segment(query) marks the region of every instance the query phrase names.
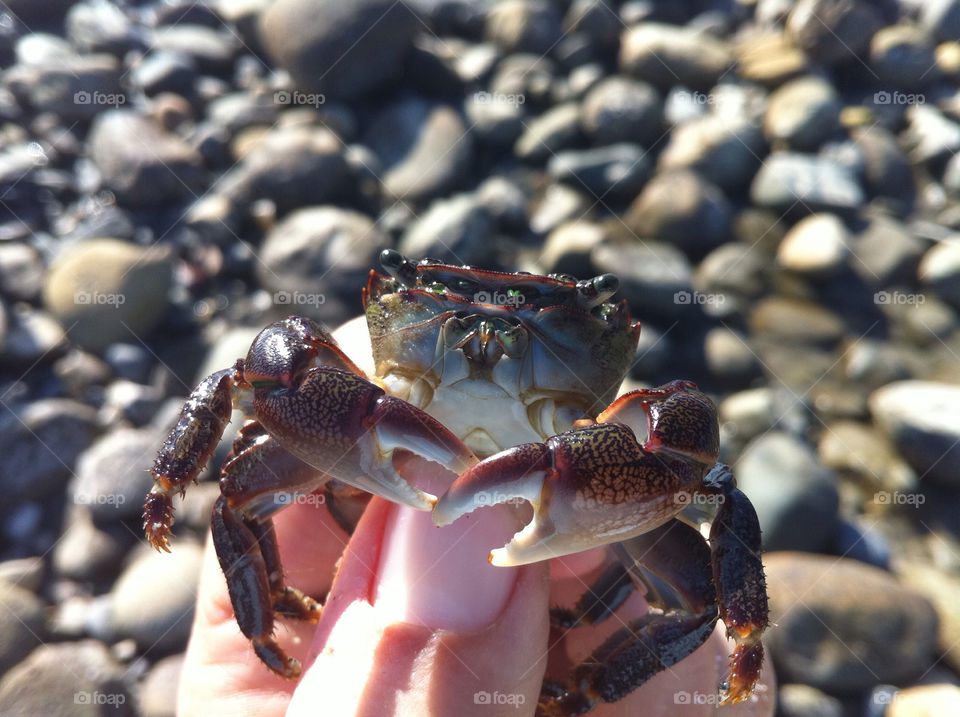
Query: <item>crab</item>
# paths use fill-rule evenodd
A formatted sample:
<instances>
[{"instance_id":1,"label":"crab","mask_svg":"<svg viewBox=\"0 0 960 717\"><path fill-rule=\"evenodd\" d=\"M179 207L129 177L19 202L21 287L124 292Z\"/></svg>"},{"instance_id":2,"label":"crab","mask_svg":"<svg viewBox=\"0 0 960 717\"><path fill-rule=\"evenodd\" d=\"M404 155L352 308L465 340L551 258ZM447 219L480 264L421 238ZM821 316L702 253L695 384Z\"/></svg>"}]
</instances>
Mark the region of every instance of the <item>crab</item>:
<instances>
[{"instance_id":1,"label":"crab","mask_svg":"<svg viewBox=\"0 0 960 717\"><path fill-rule=\"evenodd\" d=\"M584 714L599 702L615 702L704 643L721 618L735 643L722 701L733 704L749 697L760 675L768 608L757 515L726 466L717 463L719 436L715 406L693 382L681 380L616 396L636 350L641 325L632 321L625 301L611 302L619 283L610 273L579 282L568 276L496 272L424 260L416 263L389 249L379 256L385 275L371 271L363 297L376 374L368 379L320 324L296 315L269 325L255 338L246 357L204 379L189 396L153 467L154 484L144 503L144 531L154 548L168 550L175 493L181 496L211 458L235 407L248 416L222 468L212 519L213 541L240 629L265 665L284 678L297 679L302 668L272 637L277 616L317 622L322 607L315 599L286 584L271 517L298 497L323 488L339 496L366 492L432 514L433 523L445 526L482 505L528 502L528 524L488 558L495 566L517 566L607 545L618 558L574 607L551 609L552 624L564 628L596 623L610 616L637 589L654 609L614 633L562 681L545 679L538 704L539 715ZM439 498L413 486L410 453L443 465L455 479Z\"/></svg>"}]
</instances>

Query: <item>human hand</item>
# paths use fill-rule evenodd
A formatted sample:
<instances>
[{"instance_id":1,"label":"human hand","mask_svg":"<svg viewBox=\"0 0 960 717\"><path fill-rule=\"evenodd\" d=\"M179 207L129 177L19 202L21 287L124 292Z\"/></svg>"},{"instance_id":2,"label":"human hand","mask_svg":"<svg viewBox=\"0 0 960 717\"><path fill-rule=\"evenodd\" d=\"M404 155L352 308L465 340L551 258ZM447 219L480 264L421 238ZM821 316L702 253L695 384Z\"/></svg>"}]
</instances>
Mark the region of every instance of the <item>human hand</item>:
<instances>
[{"instance_id":1,"label":"human hand","mask_svg":"<svg viewBox=\"0 0 960 717\"><path fill-rule=\"evenodd\" d=\"M532 715L547 665L551 676L561 678L609 634L646 611L646 602L636 593L604 624L572 630L561 642L549 633L548 609L551 604L572 605L601 567L607 553L601 549L550 561L525 567L495 568L486 561L490 548L502 546L519 527L509 507L497 506L477 511L444 528L434 527L428 514L373 498L351 539L336 523L322 504L294 504L274 517L287 583L315 596L327 595L318 626L284 620L278 634L282 646L304 664L299 681L287 682L266 669L237 627L220 568L208 539L193 629L180 684L180 715L343 715ZM623 700L593 710L595 716L662 714L687 716L770 717L775 702L769 662L752 702L718 710L711 700L725 674L731 647L719 627L709 641L687 658L655 676ZM366 328L352 321L334 334L344 349L355 359L365 354ZM422 462L418 487L440 494L453 477L438 465Z\"/></svg>"}]
</instances>

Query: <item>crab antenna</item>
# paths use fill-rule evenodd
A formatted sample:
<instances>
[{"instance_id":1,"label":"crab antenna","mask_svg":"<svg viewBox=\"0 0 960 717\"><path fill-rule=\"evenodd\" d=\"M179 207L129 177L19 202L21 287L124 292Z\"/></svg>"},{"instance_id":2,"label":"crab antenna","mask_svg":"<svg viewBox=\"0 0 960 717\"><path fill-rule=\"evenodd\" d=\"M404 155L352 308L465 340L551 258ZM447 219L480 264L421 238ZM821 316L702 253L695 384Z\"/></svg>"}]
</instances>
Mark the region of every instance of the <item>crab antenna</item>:
<instances>
[{"instance_id":1,"label":"crab antenna","mask_svg":"<svg viewBox=\"0 0 960 717\"><path fill-rule=\"evenodd\" d=\"M614 295L619 288L619 279L613 274L608 273L586 280L581 281L577 283L578 303L583 309L590 309L601 304Z\"/></svg>"},{"instance_id":2,"label":"crab antenna","mask_svg":"<svg viewBox=\"0 0 960 717\"><path fill-rule=\"evenodd\" d=\"M390 249L384 249L379 256L380 263L384 270L392 277L405 286L414 286L417 282L417 265L410 261L397 251Z\"/></svg>"}]
</instances>

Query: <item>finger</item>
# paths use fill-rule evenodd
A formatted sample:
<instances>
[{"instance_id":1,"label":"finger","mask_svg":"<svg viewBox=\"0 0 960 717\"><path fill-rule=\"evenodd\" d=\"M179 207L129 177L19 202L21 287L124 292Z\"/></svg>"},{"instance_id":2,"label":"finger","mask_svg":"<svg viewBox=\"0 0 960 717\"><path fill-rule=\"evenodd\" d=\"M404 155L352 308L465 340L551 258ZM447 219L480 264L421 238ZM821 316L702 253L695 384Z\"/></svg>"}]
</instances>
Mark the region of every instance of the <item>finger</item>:
<instances>
[{"instance_id":1,"label":"finger","mask_svg":"<svg viewBox=\"0 0 960 717\"><path fill-rule=\"evenodd\" d=\"M325 715L448 714L466 715L531 714L541 685L548 632L546 566L541 564L516 568L494 568L487 560L490 549L504 544L519 527L509 508L502 506L477 511L444 528L433 527L430 515L374 499L363 517L346 552L317 632L309 665L290 705L289 715L314 715L318 699L323 701ZM423 464L423 471L436 482L448 484L452 476L432 464Z\"/></svg>"},{"instance_id":2,"label":"finger","mask_svg":"<svg viewBox=\"0 0 960 717\"><path fill-rule=\"evenodd\" d=\"M228 596L226 581L208 536L200 582L195 617L181 678L178 715L283 715L296 684L274 674L254 654L250 641L240 631ZM274 522L287 582L320 600L329 590L336 562L349 538L338 526L322 504L294 504L275 516ZM278 620L276 633L281 646L292 656L303 661L317 626L291 620Z\"/></svg>"}]
</instances>

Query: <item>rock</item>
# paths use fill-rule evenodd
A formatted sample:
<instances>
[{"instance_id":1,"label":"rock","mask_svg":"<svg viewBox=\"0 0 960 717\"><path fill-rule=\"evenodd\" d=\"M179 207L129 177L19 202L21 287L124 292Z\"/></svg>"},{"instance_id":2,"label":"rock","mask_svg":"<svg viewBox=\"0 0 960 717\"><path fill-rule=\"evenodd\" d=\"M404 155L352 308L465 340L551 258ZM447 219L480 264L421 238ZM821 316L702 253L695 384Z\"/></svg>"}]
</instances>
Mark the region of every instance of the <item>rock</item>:
<instances>
[{"instance_id":1,"label":"rock","mask_svg":"<svg viewBox=\"0 0 960 717\"><path fill-rule=\"evenodd\" d=\"M69 511L62 534L53 551L53 569L59 576L81 581L92 581L116 574L123 559L126 547L111 534L97 528L93 522L89 504L84 504L75 507ZM142 509L142 496L138 496L135 505Z\"/></svg>"},{"instance_id":2,"label":"rock","mask_svg":"<svg viewBox=\"0 0 960 717\"><path fill-rule=\"evenodd\" d=\"M960 579L956 576L920 563L904 561L896 566L896 572L905 585L927 598L933 604L938 616L938 644L945 661L955 670L960 666L960 604L956 599L960 585Z\"/></svg>"},{"instance_id":3,"label":"rock","mask_svg":"<svg viewBox=\"0 0 960 717\"><path fill-rule=\"evenodd\" d=\"M764 558L771 612L769 621L779 627L767 633L767 644L777 668L778 678L787 682L801 682L835 694L850 694L867 689L879 682L902 683L920 675L932 663L936 640L936 613L926 599L901 585L886 572L859 562L841 558L785 552L765 554Z\"/></svg>"},{"instance_id":4,"label":"rock","mask_svg":"<svg viewBox=\"0 0 960 717\"><path fill-rule=\"evenodd\" d=\"M105 52L121 56L134 45L137 39L133 24L121 8L107 2L80 2L71 7L65 18L66 35L74 46L84 53Z\"/></svg>"},{"instance_id":5,"label":"rock","mask_svg":"<svg viewBox=\"0 0 960 717\"><path fill-rule=\"evenodd\" d=\"M554 5L544 0L501 0L491 6L487 16L485 37L509 53L524 52L547 54L562 37L561 19Z\"/></svg>"},{"instance_id":6,"label":"rock","mask_svg":"<svg viewBox=\"0 0 960 717\"><path fill-rule=\"evenodd\" d=\"M810 57L823 64L834 65L856 62L858 56L865 52L874 34L882 25L882 20L870 3L853 0L799 0L787 18L786 31L793 42Z\"/></svg>"},{"instance_id":7,"label":"rock","mask_svg":"<svg viewBox=\"0 0 960 717\"><path fill-rule=\"evenodd\" d=\"M35 66L16 65L5 73L5 80L15 94L24 96L28 105L38 112L50 112L68 123L89 121L102 114L105 109L121 107L127 100L120 83L122 70L116 58L108 55L75 55Z\"/></svg>"},{"instance_id":8,"label":"rock","mask_svg":"<svg viewBox=\"0 0 960 717\"><path fill-rule=\"evenodd\" d=\"M550 184L543 193L539 200L532 202L529 228L536 234L545 234L565 222L581 218L588 213L595 200L591 201L589 195L560 184Z\"/></svg>"},{"instance_id":9,"label":"rock","mask_svg":"<svg viewBox=\"0 0 960 717\"><path fill-rule=\"evenodd\" d=\"M956 239L939 241L925 253L919 265L918 271L920 280L935 291L938 296L955 308L960 308L960 242Z\"/></svg>"},{"instance_id":10,"label":"rock","mask_svg":"<svg viewBox=\"0 0 960 717\"><path fill-rule=\"evenodd\" d=\"M354 190L342 144L335 134L325 128L298 126L273 129L244 156L242 162L222 176L219 186L223 194L235 203L248 204L257 199L270 199L276 204L278 213L284 214L300 207L327 203L349 196Z\"/></svg>"},{"instance_id":11,"label":"rock","mask_svg":"<svg viewBox=\"0 0 960 717\"><path fill-rule=\"evenodd\" d=\"M345 4L339 0L280 0L269 5L261 15L261 32L264 45L275 61L290 73L298 87L305 91L325 93L333 97L351 100L384 86L400 72L405 57L410 50L414 34L421 26L408 6L383 0L359 0Z\"/></svg>"},{"instance_id":12,"label":"rock","mask_svg":"<svg viewBox=\"0 0 960 717\"><path fill-rule=\"evenodd\" d=\"M47 275L44 290L44 302L48 310L67 328L70 339L89 351L98 352L110 344L124 339L140 341L156 326L167 307L167 294L171 284L172 268L168 251L153 249L146 249L114 239L97 239L84 242L64 250L56 260Z\"/></svg>"},{"instance_id":13,"label":"rock","mask_svg":"<svg viewBox=\"0 0 960 717\"><path fill-rule=\"evenodd\" d=\"M652 173L652 166L646 152L635 144L616 144L585 150L568 150L555 154L548 162L548 174L554 179L585 190L596 197L633 197L638 193Z\"/></svg>"},{"instance_id":14,"label":"rock","mask_svg":"<svg viewBox=\"0 0 960 717\"><path fill-rule=\"evenodd\" d=\"M482 91L475 93L469 97L465 107L467 118L471 125L471 132L483 143L498 148L509 148L524 131L525 109L525 99L522 95L516 96Z\"/></svg>"},{"instance_id":15,"label":"rock","mask_svg":"<svg viewBox=\"0 0 960 717\"><path fill-rule=\"evenodd\" d=\"M580 137L580 109L576 103L564 103L553 107L529 122L514 147L515 156L532 163L542 163L558 152L575 144Z\"/></svg>"},{"instance_id":16,"label":"rock","mask_svg":"<svg viewBox=\"0 0 960 717\"><path fill-rule=\"evenodd\" d=\"M908 228L896 220L882 216L878 216L871 219L866 228L852 240L851 250L858 259L850 264L857 273L868 285L876 287L913 282L920 259L926 247L925 243L911 234Z\"/></svg>"},{"instance_id":17,"label":"rock","mask_svg":"<svg viewBox=\"0 0 960 717\"><path fill-rule=\"evenodd\" d=\"M657 175L651 180L631 206L624 220L626 224L637 236L655 238L667 241L693 253L703 253L724 241L728 237L732 218L732 209L720 189L694 172L686 170L677 170Z\"/></svg>"},{"instance_id":18,"label":"rock","mask_svg":"<svg viewBox=\"0 0 960 717\"><path fill-rule=\"evenodd\" d=\"M0 246L0 291L5 297L15 300L31 301L37 298L41 290L45 268L43 260L39 252L28 244L17 242L2 242Z\"/></svg>"},{"instance_id":19,"label":"rock","mask_svg":"<svg viewBox=\"0 0 960 717\"><path fill-rule=\"evenodd\" d=\"M200 72L214 74L227 74L231 69L239 46L234 32L223 29L215 29L183 20L155 29L150 46L160 52L175 52L191 57Z\"/></svg>"},{"instance_id":20,"label":"rock","mask_svg":"<svg viewBox=\"0 0 960 717\"><path fill-rule=\"evenodd\" d=\"M22 22L39 21L49 23L61 18L73 2L71 0L8 0L5 4L7 12Z\"/></svg>"},{"instance_id":21,"label":"rock","mask_svg":"<svg viewBox=\"0 0 960 717\"><path fill-rule=\"evenodd\" d=\"M829 424L820 436L818 453L821 464L828 468L854 475L869 485L891 491L911 489L915 478L912 471L890 446L886 438L873 428L854 421L838 421Z\"/></svg>"},{"instance_id":22,"label":"rock","mask_svg":"<svg viewBox=\"0 0 960 717\"><path fill-rule=\"evenodd\" d=\"M621 39L619 62L622 73L650 82L663 90L678 84L693 89L707 90L733 65L733 54L725 41L689 28L648 22L636 25L625 30Z\"/></svg>"},{"instance_id":23,"label":"rock","mask_svg":"<svg viewBox=\"0 0 960 717\"><path fill-rule=\"evenodd\" d=\"M778 86L787 80L801 74L807 70L807 57L782 32L765 32L742 39L735 49L740 77L746 80L759 83L766 86Z\"/></svg>"},{"instance_id":24,"label":"rock","mask_svg":"<svg viewBox=\"0 0 960 717\"><path fill-rule=\"evenodd\" d=\"M78 505L88 505L94 518L106 522L138 518L142 512L142 498L149 490L153 482L150 472L155 454L163 442L165 435L153 429L118 428L100 438L85 451L78 461L77 474L70 487L73 502Z\"/></svg>"},{"instance_id":25,"label":"rock","mask_svg":"<svg viewBox=\"0 0 960 717\"><path fill-rule=\"evenodd\" d=\"M739 391L732 394L721 401L718 407L718 413L724 433L742 443L775 427L779 427L795 433L800 431L806 426L806 418L796 400L785 388L763 387Z\"/></svg>"},{"instance_id":26,"label":"rock","mask_svg":"<svg viewBox=\"0 0 960 717\"><path fill-rule=\"evenodd\" d=\"M56 35L42 32L31 32L17 39L15 45L15 60L22 65L41 67L50 63L69 61L79 56L67 40Z\"/></svg>"},{"instance_id":27,"label":"rock","mask_svg":"<svg viewBox=\"0 0 960 717\"><path fill-rule=\"evenodd\" d=\"M647 83L620 76L613 76L602 80L592 87L583 100L581 107L581 129L593 145L604 145L625 142L637 142L646 145L656 140L662 132L662 100L656 89Z\"/></svg>"},{"instance_id":28,"label":"rock","mask_svg":"<svg viewBox=\"0 0 960 717\"><path fill-rule=\"evenodd\" d=\"M458 113L449 106L431 104L419 98L403 99L387 107L375 117L366 134L366 142L376 153L385 169L383 176L383 188L390 197L418 202L446 193L460 185L468 173L473 157L472 138Z\"/></svg>"},{"instance_id":29,"label":"rock","mask_svg":"<svg viewBox=\"0 0 960 717\"><path fill-rule=\"evenodd\" d=\"M184 654L177 654L162 659L152 666L141 684L139 699L139 704L143 717L175 717L177 704L177 691L171 689L171 685L178 685L182 671L184 660Z\"/></svg>"},{"instance_id":30,"label":"rock","mask_svg":"<svg viewBox=\"0 0 960 717\"><path fill-rule=\"evenodd\" d=\"M864 180L868 192L874 195L899 199L908 207L912 205L914 194L914 182L913 171L907 158L901 150L894 135L884 128L876 126L854 128L850 133L861 150L864 161Z\"/></svg>"},{"instance_id":31,"label":"rock","mask_svg":"<svg viewBox=\"0 0 960 717\"><path fill-rule=\"evenodd\" d=\"M771 270L769 258L763 252L758 250L756 243L728 242L711 251L697 266L694 281L695 288L705 293L714 293L754 298L764 292L770 281Z\"/></svg>"},{"instance_id":32,"label":"rock","mask_svg":"<svg viewBox=\"0 0 960 717\"><path fill-rule=\"evenodd\" d=\"M7 560L0 562L0 585L5 584L19 587L34 593L38 592L43 582L44 570L44 562L42 557L29 557ZM0 667L0 673L4 669Z\"/></svg>"},{"instance_id":33,"label":"rock","mask_svg":"<svg viewBox=\"0 0 960 717\"><path fill-rule=\"evenodd\" d=\"M955 41L960 35L960 3L956 0L928 0L920 6L920 21L923 27L942 42Z\"/></svg>"},{"instance_id":34,"label":"rock","mask_svg":"<svg viewBox=\"0 0 960 717\"><path fill-rule=\"evenodd\" d=\"M148 118L128 110L112 110L98 115L90 131L89 140L90 156L102 173L104 183L114 192L121 203L137 207L155 206L176 202L189 197L200 189L205 180L200 154L176 135L166 132Z\"/></svg>"},{"instance_id":35,"label":"rock","mask_svg":"<svg viewBox=\"0 0 960 717\"><path fill-rule=\"evenodd\" d=\"M128 423L138 426L147 424L158 409L162 395L154 386L145 385L124 379L117 379L106 386L104 397L104 403L101 409L101 416L104 422L109 425Z\"/></svg>"},{"instance_id":36,"label":"rock","mask_svg":"<svg viewBox=\"0 0 960 717\"><path fill-rule=\"evenodd\" d=\"M826 546L833 534L837 520L838 500L836 481L832 474L817 463L815 454L808 446L790 435L780 431L770 431L747 445L736 465L735 473L740 488L750 499L757 511L761 527L764 550L780 550L791 549L816 551Z\"/></svg>"},{"instance_id":37,"label":"rock","mask_svg":"<svg viewBox=\"0 0 960 717\"><path fill-rule=\"evenodd\" d=\"M885 717L938 717L942 715L954 714L960 711L960 687L953 684L936 684L910 687L896 692L885 713Z\"/></svg>"},{"instance_id":38,"label":"rock","mask_svg":"<svg viewBox=\"0 0 960 717\"><path fill-rule=\"evenodd\" d=\"M602 225L583 220L562 224L554 229L548 236L538 257L539 266L538 271L549 273L567 274L581 278L586 278L585 272L590 268L590 255L594 247L608 235Z\"/></svg>"},{"instance_id":39,"label":"rock","mask_svg":"<svg viewBox=\"0 0 960 717\"><path fill-rule=\"evenodd\" d=\"M656 317L662 321L664 317L676 317L682 315L686 306L677 302L677 292L690 292L691 267L685 255L677 248L665 243L650 241L625 243L611 240L597 244L591 254L591 264L598 273L615 273L620 281L620 295L627 300L636 318L644 319L648 316Z\"/></svg>"},{"instance_id":40,"label":"rock","mask_svg":"<svg viewBox=\"0 0 960 717\"><path fill-rule=\"evenodd\" d=\"M473 194L460 194L447 199L435 201L426 212L412 223L402 237L398 248L404 256L436 258L449 263L483 266L489 265L493 259L492 220L489 211L477 201Z\"/></svg>"},{"instance_id":41,"label":"rock","mask_svg":"<svg viewBox=\"0 0 960 717\"><path fill-rule=\"evenodd\" d=\"M751 332L779 342L789 343L814 344L829 346L834 344L842 338L844 333L844 325L841 319L833 312L812 302L784 297L774 296L763 299L756 304L750 316Z\"/></svg>"},{"instance_id":42,"label":"rock","mask_svg":"<svg viewBox=\"0 0 960 717\"><path fill-rule=\"evenodd\" d=\"M497 226L508 232L520 232L528 230L527 205L529 201L529 190L518 181L499 175L494 175L483 182L478 188L476 193L478 202L489 211Z\"/></svg>"},{"instance_id":43,"label":"rock","mask_svg":"<svg viewBox=\"0 0 960 717\"><path fill-rule=\"evenodd\" d=\"M130 74L131 80L135 86L140 87L149 98L165 92L172 92L188 98L195 93L194 84L197 78L196 63L189 55L177 52L152 50L131 68Z\"/></svg>"},{"instance_id":44,"label":"rock","mask_svg":"<svg viewBox=\"0 0 960 717\"><path fill-rule=\"evenodd\" d=\"M838 95L829 82L819 77L807 76L788 82L771 94L764 122L764 132L771 143L782 142L795 150L814 150L839 129L839 114L842 106Z\"/></svg>"},{"instance_id":45,"label":"rock","mask_svg":"<svg viewBox=\"0 0 960 717\"><path fill-rule=\"evenodd\" d=\"M747 338L738 332L726 327L718 327L710 330L706 335L704 341L704 354L707 367L712 375L724 381L744 381L757 374L760 367L757 356L750 346Z\"/></svg>"},{"instance_id":46,"label":"rock","mask_svg":"<svg viewBox=\"0 0 960 717\"><path fill-rule=\"evenodd\" d=\"M11 324L7 329L0 354L7 363L17 366L32 366L43 360L56 358L66 350L66 335L61 325L46 312L32 309L28 304L18 304L11 313Z\"/></svg>"},{"instance_id":47,"label":"rock","mask_svg":"<svg viewBox=\"0 0 960 717\"><path fill-rule=\"evenodd\" d=\"M261 285L273 294L275 303L290 313L301 313L318 318L335 314L352 314L359 310L360 287L364 285L370 268L376 265L377 253L389 244L388 236L367 217L359 213L331 206L302 208L290 214L269 232L259 252L257 274Z\"/></svg>"},{"instance_id":48,"label":"rock","mask_svg":"<svg viewBox=\"0 0 960 717\"><path fill-rule=\"evenodd\" d=\"M876 423L888 435L899 452L924 480L955 486L960 479L955 467L960 459L960 386L927 381L909 380L891 383L873 392L870 397L870 409Z\"/></svg>"},{"instance_id":49,"label":"rock","mask_svg":"<svg viewBox=\"0 0 960 717\"><path fill-rule=\"evenodd\" d=\"M876 32L870 44L869 59L870 66L885 86L909 92L921 89L936 80L939 75L933 45L927 35L917 27L905 24L886 27Z\"/></svg>"},{"instance_id":50,"label":"rock","mask_svg":"<svg viewBox=\"0 0 960 717\"><path fill-rule=\"evenodd\" d=\"M5 608L0 613L0 676L19 662L30 653L32 649L41 643L46 633L43 605L33 593L23 588L0 579L0 604Z\"/></svg>"},{"instance_id":51,"label":"rock","mask_svg":"<svg viewBox=\"0 0 960 717\"><path fill-rule=\"evenodd\" d=\"M780 717L844 717L843 706L840 701L811 686L802 684L780 684L777 690L777 707L776 714Z\"/></svg>"},{"instance_id":52,"label":"rock","mask_svg":"<svg viewBox=\"0 0 960 717\"><path fill-rule=\"evenodd\" d=\"M60 496L72 472L74 464L82 450L88 446L96 432L96 414L93 408L71 400L50 398L36 400L17 411L16 416L8 410L0 422L0 480L5 504L14 504L26 500L51 500Z\"/></svg>"},{"instance_id":53,"label":"rock","mask_svg":"<svg viewBox=\"0 0 960 717\"><path fill-rule=\"evenodd\" d=\"M28 658L7 673L0 682L0 713L14 717L34 715L55 715L59 717L99 717L107 713L124 715L132 713L132 699L122 680L123 669L111 655L107 647L93 639L79 642L42 645L32 652Z\"/></svg>"},{"instance_id":54,"label":"rock","mask_svg":"<svg viewBox=\"0 0 960 717\"><path fill-rule=\"evenodd\" d=\"M132 638L142 650L148 648L161 652L179 651L185 648L192 624L197 585L202 559L201 546L180 539L171 554L161 554L152 550L140 552L124 570L113 587L110 596L110 611L111 627L119 639Z\"/></svg>"},{"instance_id":55,"label":"rock","mask_svg":"<svg viewBox=\"0 0 960 717\"><path fill-rule=\"evenodd\" d=\"M907 108L906 114L908 122L907 130L902 134L901 139L908 152L911 162L918 163L944 164L960 150L960 125L947 117L935 107L924 104L915 104Z\"/></svg>"},{"instance_id":56,"label":"rock","mask_svg":"<svg viewBox=\"0 0 960 717\"><path fill-rule=\"evenodd\" d=\"M499 62L489 85L490 92L511 97L518 101L521 96L526 105L548 106L554 102L553 89L557 84L559 70L551 60L540 55L520 53L506 57Z\"/></svg>"},{"instance_id":57,"label":"rock","mask_svg":"<svg viewBox=\"0 0 960 717\"><path fill-rule=\"evenodd\" d=\"M684 122L674 128L667 145L659 159L659 166L661 170L680 169L695 170L706 179L725 189L739 189L749 183L760 164L760 159L766 152L765 142L760 127L746 118L726 115L707 114Z\"/></svg>"},{"instance_id":58,"label":"rock","mask_svg":"<svg viewBox=\"0 0 960 717\"><path fill-rule=\"evenodd\" d=\"M814 214L802 219L790 229L780 245L777 255L777 263L787 270L814 278L822 278L836 275L844 268L849 254L850 235L840 218L832 214Z\"/></svg>"},{"instance_id":59,"label":"rock","mask_svg":"<svg viewBox=\"0 0 960 717\"><path fill-rule=\"evenodd\" d=\"M856 209L864 202L864 194L856 178L846 168L834 161L825 158L786 152L778 152L769 156L755 177L751 185L750 196L754 204L780 212L791 210L803 213L820 210L849 211Z\"/></svg>"}]
</instances>

